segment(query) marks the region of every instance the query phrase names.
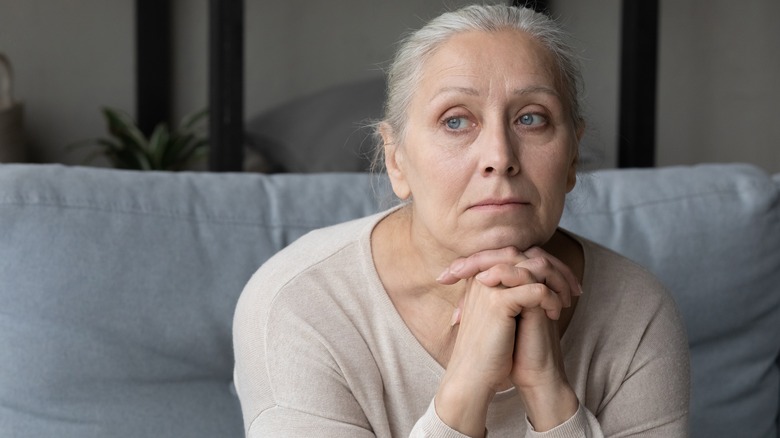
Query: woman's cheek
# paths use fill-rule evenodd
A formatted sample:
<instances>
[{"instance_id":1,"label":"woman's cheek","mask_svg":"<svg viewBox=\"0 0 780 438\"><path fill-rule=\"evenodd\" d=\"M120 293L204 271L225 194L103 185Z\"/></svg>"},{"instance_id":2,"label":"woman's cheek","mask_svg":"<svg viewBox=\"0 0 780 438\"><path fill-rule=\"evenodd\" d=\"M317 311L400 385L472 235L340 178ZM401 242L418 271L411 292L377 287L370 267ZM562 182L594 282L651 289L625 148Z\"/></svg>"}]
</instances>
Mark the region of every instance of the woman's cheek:
<instances>
[{"instance_id":1,"label":"woman's cheek","mask_svg":"<svg viewBox=\"0 0 780 438\"><path fill-rule=\"evenodd\" d=\"M461 150L467 147L475 141L479 131L474 127L469 127L459 131L451 131L442 125L434 131L431 137L431 141L439 147L442 153L450 153L450 154L462 152Z\"/></svg>"}]
</instances>

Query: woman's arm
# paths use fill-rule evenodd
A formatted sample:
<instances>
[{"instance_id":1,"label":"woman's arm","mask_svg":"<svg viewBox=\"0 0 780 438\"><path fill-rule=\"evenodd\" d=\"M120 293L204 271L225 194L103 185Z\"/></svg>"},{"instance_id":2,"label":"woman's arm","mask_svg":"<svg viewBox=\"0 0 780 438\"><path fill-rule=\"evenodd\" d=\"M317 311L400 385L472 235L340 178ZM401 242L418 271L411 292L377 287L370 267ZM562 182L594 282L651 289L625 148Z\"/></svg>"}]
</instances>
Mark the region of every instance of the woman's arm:
<instances>
[{"instance_id":1,"label":"woman's arm","mask_svg":"<svg viewBox=\"0 0 780 438\"><path fill-rule=\"evenodd\" d=\"M627 350L620 356L631 358L626 369L616 370L626 375L611 375L607 378L619 380L617 389L604 394L598 405L591 406L593 414L581 402L577 412L573 417L547 433L542 433L529 429L527 436L581 436L585 429L596 435L602 433L608 436L688 437L689 384L689 360L687 340L682 322L672 300L655 279L645 273L647 278L643 277L634 285L621 283L620 287L639 287L646 291L634 295L654 298L641 300L634 304L643 308L641 319L620 322L629 325L623 328L617 326L610 329L618 337L625 337L625 346L619 348ZM487 269L493 263L512 255L512 251L498 251L458 261L440 278L449 283ZM533 424L534 415L529 410L529 418ZM618 316L605 314L604 319Z\"/></svg>"},{"instance_id":2,"label":"woman's arm","mask_svg":"<svg viewBox=\"0 0 780 438\"><path fill-rule=\"evenodd\" d=\"M594 410L606 436L679 437L688 437L690 382L690 368L688 343L683 324L671 297L664 293L663 299L650 303L644 303L648 315L639 339L632 352L631 360L622 376L619 387L605 398Z\"/></svg>"},{"instance_id":3,"label":"woman's arm","mask_svg":"<svg viewBox=\"0 0 780 438\"><path fill-rule=\"evenodd\" d=\"M336 358L339 354L337 349L351 349L356 352L359 347L343 322L344 316L327 309L327 302L321 302L311 295L303 302L301 297L306 295L281 292L277 293L265 293L269 281L266 275L257 275L249 283L237 306L234 320L235 384L241 403L247 436L252 438L306 436L329 437L375 437L371 426ZM293 285L299 290L306 290L307 285ZM372 378L367 368L366 375Z\"/></svg>"}]
</instances>

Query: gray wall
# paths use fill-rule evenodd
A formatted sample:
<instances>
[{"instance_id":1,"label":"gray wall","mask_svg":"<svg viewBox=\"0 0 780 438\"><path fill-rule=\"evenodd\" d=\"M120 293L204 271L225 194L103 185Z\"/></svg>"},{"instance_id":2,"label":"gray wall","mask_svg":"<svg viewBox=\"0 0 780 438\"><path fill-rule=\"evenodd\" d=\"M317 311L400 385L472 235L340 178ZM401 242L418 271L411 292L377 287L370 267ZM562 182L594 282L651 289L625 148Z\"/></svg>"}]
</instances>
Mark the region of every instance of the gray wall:
<instances>
[{"instance_id":1,"label":"gray wall","mask_svg":"<svg viewBox=\"0 0 780 438\"><path fill-rule=\"evenodd\" d=\"M680 1L666 0L661 2L661 22L658 111L658 164L743 161L751 162L773 171L780 171L780 123L776 120L780 103L780 0L718 0Z\"/></svg>"},{"instance_id":2,"label":"gray wall","mask_svg":"<svg viewBox=\"0 0 780 438\"><path fill-rule=\"evenodd\" d=\"M572 36L572 43L580 54L585 86L585 110L587 121L587 130L582 146L584 156L591 157L593 167L615 167L617 162L616 149L616 133L618 128L619 70L621 0L552 0L552 13L564 26Z\"/></svg>"},{"instance_id":3,"label":"gray wall","mask_svg":"<svg viewBox=\"0 0 780 438\"><path fill-rule=\"evenodd\" d=\"M780 75L780 3L775 0L747 0L737 3L725 0L662 0L657 140L659 165L738 161L752 162L772 171L780 171L780 125L774 121L774 108L780 100L780 88L775 81ZM16 97L24 102L30 151L35 161L79 163L86 152L66 153L64 146L77 140L103 135L104 127L98 108L111 105L134 113L134 86L133 0L0 0L0 50L10 57L16 69ZM443 9L466 4L467 0L425 0L356 0L312 1L246 0L246 112L247 118L285 100L340 83L376 75L391 55L396 41L404 30L416 27ZM589 124L586 146L600 167L614 167L616 160L620 0L553 0L553 10L575 37L574 42L583 57ZM174 0L174 118L204 107L207 101L207 0Z\"/></svg>"},{"instance_id":4,"label":"gray wall","mask_svg":"<svg viewBox=\"0 0 780 438\"><path fill-rule=\"evenodd\" d=\"M380 75L382 68L393 55L395 44L403 33L412 28L416 28L442 11L471 3L467 0L356 0L312 1L246 0L245 45L245 115L249 117L285 101L334 85ZM173 0L176 19L176 65L175 78L178 85L175 112L180 115L205 104L207 99L207 0ZM499 3L503 1L493 0L485 3Z\"/></svg>"},{"instance_id":5,"label":"gray wall","mask_svg":"<svg viewBox=\"0 0 780 438\"><path fill-rule=\"evenodd\" d=\"M86 150L68 155L64 150L65 145L90 137L101 135L104 130L99 110L101 106L111 106L134 111L133 1L71 0L0 0L0 49L12 62L15 75L14 96L24 104L25 129L31 158L37 161L74 163L80 161Z\"/></svg>"}]
</instances>

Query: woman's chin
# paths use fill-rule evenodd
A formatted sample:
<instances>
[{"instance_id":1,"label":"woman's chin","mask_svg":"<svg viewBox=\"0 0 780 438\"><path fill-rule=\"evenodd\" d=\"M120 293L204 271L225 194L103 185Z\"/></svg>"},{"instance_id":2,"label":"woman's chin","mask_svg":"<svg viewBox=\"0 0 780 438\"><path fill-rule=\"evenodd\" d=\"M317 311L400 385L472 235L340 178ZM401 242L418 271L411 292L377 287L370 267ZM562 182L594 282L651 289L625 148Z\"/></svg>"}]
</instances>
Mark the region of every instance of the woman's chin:
<instances>
[{"instance_id":1,"label":"woman's chin","mask_svg":"<svg viewBox=\"0 0 780 438\"><path fill-rule=\"evenodd\" d=\"M471 244L467 245L464 249L469 255L483 251L501 249L509 247L513 247L523 251L535 246L541 246L550 239L555 230L549 233L531 232L524 230L519 231L515 228L509 229L495 229L485 231L474 236Z\"/></svg>"}]
</instances>

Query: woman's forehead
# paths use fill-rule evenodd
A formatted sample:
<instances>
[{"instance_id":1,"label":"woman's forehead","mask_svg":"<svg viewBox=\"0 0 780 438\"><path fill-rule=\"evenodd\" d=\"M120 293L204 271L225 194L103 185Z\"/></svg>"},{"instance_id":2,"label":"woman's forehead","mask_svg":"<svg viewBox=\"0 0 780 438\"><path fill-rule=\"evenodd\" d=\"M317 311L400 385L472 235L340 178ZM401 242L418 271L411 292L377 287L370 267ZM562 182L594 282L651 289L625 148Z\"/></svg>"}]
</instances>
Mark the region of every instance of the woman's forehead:
<instances>
[{"instance_id":1,"label":"woman's forehead","mask_svg":"<svg viewBox=\"0 0 780 438\"><path fill-rule=\"evenodd\" d=\"M547 91L559 96L557 76L553 57L543 45L524 32L509 30L492 32L471 31L455 35L442 44L423 65L421 71L420 91L424 91L430 97L444 93L457 92L476 95L489 92L494 87L504 87L502 92L515 94L530 91Z\"/></svg>"}]
</instances>

